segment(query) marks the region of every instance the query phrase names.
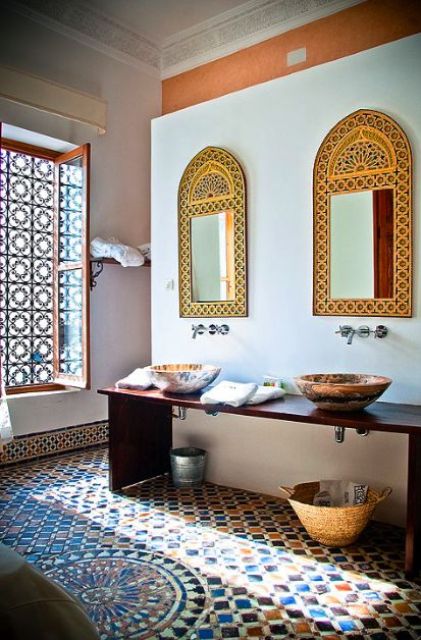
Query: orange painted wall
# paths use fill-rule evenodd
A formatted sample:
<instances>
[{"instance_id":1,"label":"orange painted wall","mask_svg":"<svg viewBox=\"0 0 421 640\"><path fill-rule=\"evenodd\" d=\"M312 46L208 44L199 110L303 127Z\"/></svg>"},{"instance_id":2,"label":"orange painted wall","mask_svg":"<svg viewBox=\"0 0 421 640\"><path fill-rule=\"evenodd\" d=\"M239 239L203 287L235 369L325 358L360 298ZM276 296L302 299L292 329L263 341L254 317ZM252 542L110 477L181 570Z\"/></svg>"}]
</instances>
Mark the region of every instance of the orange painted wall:
<instances>
[{"instance_id":1,"label":"orange painted wall","mask_svg":"<svg viewBox=\"0 0 421 640\"><path fill-rule=\"evenodd\" d=\"M258 44L165 80L162 85L163 114L168 113L224 95L260 83L349 55L417 33L421 30L421 0L366 0L366 2L292 30ZM307 61L287 68L286 57L288 51L307 47Z\"/></svg>"}]
</instances>

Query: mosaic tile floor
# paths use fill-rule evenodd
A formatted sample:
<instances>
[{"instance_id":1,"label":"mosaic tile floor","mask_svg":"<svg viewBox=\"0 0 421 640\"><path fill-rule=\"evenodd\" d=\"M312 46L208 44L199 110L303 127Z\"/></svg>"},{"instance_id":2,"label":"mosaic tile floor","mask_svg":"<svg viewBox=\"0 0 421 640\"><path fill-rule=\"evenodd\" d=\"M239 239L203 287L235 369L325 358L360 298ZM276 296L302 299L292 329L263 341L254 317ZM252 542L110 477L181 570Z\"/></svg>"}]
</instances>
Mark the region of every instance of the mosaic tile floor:
<instances>
[{"instance_id":1,"label":"mosaic tile floor","mask_svg":"<svg viewBox=\"0 0 421 640\"><path fill-rule=\"evenodd\" d=\"M167 477L161 477L113 495L107 490L107 454L105 449L95 449L2 469L0 484L0 531L2 539L49 575L79 596L98 625L103 640L115 638L189 638L202 640L218 638L288 638L333 640L337 638L376 640L421 638L421 587L404 579L402 574L403 531L393 526L371 524L357 545L342 549L326 549L310 539L289 506L275 498L210 484L194 489L175 489Z\"/></svg>"}]
</instances>

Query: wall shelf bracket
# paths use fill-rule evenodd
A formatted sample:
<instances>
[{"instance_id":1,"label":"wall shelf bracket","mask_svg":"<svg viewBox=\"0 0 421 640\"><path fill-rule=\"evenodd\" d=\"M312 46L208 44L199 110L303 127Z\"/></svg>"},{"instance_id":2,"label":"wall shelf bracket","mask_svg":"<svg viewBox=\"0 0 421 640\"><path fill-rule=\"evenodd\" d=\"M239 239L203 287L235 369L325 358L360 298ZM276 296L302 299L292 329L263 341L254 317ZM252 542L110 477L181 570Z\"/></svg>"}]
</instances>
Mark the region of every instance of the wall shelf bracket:
<instances>
[{"instance_id":1,"label":"wall shelf bracket","mask_svg":"<svg viewBox=\"0 0 421 640\"><path fill-rule=\"evenodd\" d=\"M99 258L94 260L91 259L90 264L90 288L91 290L96 287L97 283L97 279L102 272L104 267L104 264L102 259Z\"/></svg>"},{"instance_id":2,"label":"wall shelf bracket","mask_svg":"<svg viewBox=\"0 0 421 640\"><path fill-rule=\"evenodd\" d=\"M102 272L104 268L104 264L107 264L121 266L119 262L112 258L105 258L107 257L100 258L90 257L90 290L94 289L97 285L97 280L99 276ZM144 264L138 266L143 267L151 267L151 260L145 260Z\"/></svg>"}]
</instances>

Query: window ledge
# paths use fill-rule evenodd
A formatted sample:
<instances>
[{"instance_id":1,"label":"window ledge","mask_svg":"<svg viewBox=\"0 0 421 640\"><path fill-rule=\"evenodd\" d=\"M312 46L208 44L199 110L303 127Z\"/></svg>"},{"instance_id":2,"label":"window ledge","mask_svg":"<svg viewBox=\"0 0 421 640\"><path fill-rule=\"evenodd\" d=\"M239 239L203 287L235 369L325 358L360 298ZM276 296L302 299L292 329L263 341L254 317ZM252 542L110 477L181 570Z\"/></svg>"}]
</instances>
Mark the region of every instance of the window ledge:
<instances>
[{"instance_id":1,"label":"window ledge","mask_svg":"<svg viewBox=\"0 0 421 640\"><path fill-rule=\"evenodd\" d=\"M8 402L16 399L31 398L37 398L55 396L63 394L66 394L83 391L85 389L81 389L72 387L65 387L60 389L45 391L47 390L40 391L22 392L18 392L10 394L6 394L6 398Z\"/></svg>"}]
</instances>

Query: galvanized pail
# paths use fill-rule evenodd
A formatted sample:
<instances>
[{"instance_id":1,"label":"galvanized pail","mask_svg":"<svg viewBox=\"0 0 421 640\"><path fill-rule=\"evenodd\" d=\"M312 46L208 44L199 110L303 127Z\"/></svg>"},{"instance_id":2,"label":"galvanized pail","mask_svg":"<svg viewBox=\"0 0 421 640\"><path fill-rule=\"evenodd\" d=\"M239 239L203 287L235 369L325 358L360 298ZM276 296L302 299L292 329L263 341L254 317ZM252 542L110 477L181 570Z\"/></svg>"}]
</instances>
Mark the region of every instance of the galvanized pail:
<instances>
[{"instance_id":1,"label":"galvanized pail","mask_svg":"<svg viewBox=\"0 0 421 640\"><path fill-rule=\"evenodd\" d=\"M173 484L178 487L188 487L200 485L202 483L204 474L206 457L206 451L202 449L194 447L171 448L170 455Z\"/></svg>"}]
</instances>

